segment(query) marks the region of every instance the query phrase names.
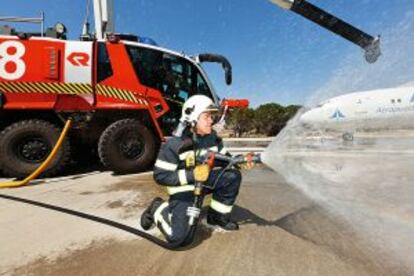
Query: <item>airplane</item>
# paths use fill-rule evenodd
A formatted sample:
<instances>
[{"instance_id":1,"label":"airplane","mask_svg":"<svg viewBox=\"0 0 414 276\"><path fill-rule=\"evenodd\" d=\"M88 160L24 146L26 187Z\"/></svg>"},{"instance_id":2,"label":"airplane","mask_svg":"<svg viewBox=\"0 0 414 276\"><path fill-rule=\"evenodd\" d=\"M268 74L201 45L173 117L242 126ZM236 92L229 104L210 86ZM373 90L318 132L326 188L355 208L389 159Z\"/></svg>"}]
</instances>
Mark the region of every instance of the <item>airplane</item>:
<instances>
[{"instance_id":1,"label":"airplane","mask_svg":"<svg viewBox=\"0 0 414 276\"><path fill-rule=\"evenodd\" d=\"M323 101L315 107L303 113L299 118L299 122L308 128L315 129L338 130L343 131L343 139L349 141L353 140L353 132L356 130L374 130L404 128L414 128L414 84L406 87L402 87L356 92L339 96Z\"/></svg>"}]
</instances>

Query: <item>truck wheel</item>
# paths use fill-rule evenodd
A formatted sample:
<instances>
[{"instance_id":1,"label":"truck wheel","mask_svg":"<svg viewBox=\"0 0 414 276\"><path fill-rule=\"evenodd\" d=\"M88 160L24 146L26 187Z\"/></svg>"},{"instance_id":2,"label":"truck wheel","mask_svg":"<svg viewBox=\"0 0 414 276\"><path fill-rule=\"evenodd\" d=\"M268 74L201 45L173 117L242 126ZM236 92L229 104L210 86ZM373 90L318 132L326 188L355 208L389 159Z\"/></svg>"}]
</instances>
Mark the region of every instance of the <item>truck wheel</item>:
<instances>
[{"instance_id":1,"label":"truck wheel","mask_svg":"<svg viewBox=\"0 0 414 276\"><path fill-rule=\"evenodd\" d=\"M99 139L98 148L99 157L104 166L113 171L120 174L140 172L149 168L155 160L158 149L158 145L156 137L145 126L135 119L124 119L115 122L106 128Z\"/></svg>"},{"instance_id":2,"label":"truck wheel","mask_svg":"<svg viewBox=\"0 0 414 276\"><path fill-rule=\"evenodd\" d=\"M0 134L0 168L5 176L22 178L27 176L40 166L48 156L54 146L62 130L50 122L35 119L33 120L26 120L17 122L5 128ZM70 147L68 139L65 140L55 157L41 176L52 176L58 174L66 165L70 158Z\"/></svg>"}]
</instances>

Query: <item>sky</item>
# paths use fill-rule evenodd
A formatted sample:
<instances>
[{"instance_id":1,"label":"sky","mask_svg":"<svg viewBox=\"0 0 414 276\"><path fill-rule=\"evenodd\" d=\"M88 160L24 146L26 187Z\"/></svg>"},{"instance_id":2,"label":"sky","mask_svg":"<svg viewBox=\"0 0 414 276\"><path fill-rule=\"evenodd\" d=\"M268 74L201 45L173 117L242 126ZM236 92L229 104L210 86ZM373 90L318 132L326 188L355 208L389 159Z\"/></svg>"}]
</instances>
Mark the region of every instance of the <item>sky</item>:
<instances>
[{"instance_id":1,"label":"sky","mask_svg":"<svg viewBox=\"0 0 414 276\"><path fill-rule=\"evenodd\" d=\"M284 10L266 0L115 0L115 28L117 32L132 33L153 38L160 46L189 54L194 54L208 52L221 54L227 57L233 65L233 84L227 87L224 82L224 74L220 65L207 65L206 69L220 97L229 98L246 98L250 100L252 108L268 102L276 102L284 105L293 104L303 104L316 92L334 78L346 58L353 57L359 67L378 66L364 62L362 50L356 46L292 12ZM389 29L397 26L407 14L414 11L414 0L311 0L309 1L372 35L386 34ZM37 16L41 10L45 12L47 26L51 26L58 22L62 22L67 26L69 39L78 39L84 20L87 0L0 0L0 15ZM22 24L16 28L22 30L37 30L35 26ZM412 53L406 48L407 55ZM383 36L383 40L389 39Z\"/></svg>"}]
</instances>

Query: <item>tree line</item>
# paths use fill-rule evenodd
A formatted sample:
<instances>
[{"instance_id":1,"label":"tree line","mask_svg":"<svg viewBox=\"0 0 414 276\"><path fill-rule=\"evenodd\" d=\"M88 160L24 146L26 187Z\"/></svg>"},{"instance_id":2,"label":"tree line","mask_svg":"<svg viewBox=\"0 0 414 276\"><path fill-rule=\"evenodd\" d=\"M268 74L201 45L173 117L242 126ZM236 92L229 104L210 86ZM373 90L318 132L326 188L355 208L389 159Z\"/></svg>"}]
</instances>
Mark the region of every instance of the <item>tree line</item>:
<instances>
[{"instance_id":1,"label":"tree line","mask_svg":"<svg viewBox=\"0 0 414 276\"><path fill-rule=\"evenodd\" d=\"M251 108L242 109L238 109L231 111L226 121L226 128L232 131L234 137L241 137L249 134L256 134L268 136L275 136L283 129L286 124L297 112L302 107L298 105L291 105L285 106L275 103L268 103L259 106L255 109Z\"/></svg>"}]
</instances>

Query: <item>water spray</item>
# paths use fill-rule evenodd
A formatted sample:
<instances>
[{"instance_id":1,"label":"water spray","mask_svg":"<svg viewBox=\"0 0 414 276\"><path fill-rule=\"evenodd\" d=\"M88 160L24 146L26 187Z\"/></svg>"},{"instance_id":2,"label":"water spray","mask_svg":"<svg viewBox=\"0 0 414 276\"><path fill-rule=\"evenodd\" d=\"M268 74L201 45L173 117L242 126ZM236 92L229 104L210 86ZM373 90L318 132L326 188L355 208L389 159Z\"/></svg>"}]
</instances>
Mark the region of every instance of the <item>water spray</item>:
<instances>
[{"instance_id":1,"label":"water spray","mask_svg":"<svg viewBox=\"0 0 414 276\"><path fill-rule=\"evenodd\" d=\"M412 184L414 160L413 126L404 128L399 120L395 122L393 129L374 130L366 131L353 123L349 130L357 129L353 141L343 141L340 131L331 129L325 124L313 129L304 126L300 121L301 114L297 114L279 134L262 155L265 163L283 176L289 184L312 200L315 206L312 210L292 215L286 225L297 235L326 248L330 248L337 254L357 261L364 266L368 263L381 274L412 275L414 270L414 216L414 206L413 202L414 188ZM315 92L308 100L307 106L350 92L393 87L404 85L411 88L414 74L414 57L409 53L413 46L414 12L409 10L399 22L384 32L384 37L389 38L383 43L388 52L382 61L374 66L367 66L352 55L345 57L326 84ZM397 96L394 105L401 105L405 102L411 102L412 93L408 93L406 98L398 97L394 90L389 93ZM370 99L381 97L380 93L375 92ZM384 104L393 104L390 100L383 100ZM329 224L336 230L329 233ZM372 127L373 121L365 122ZM363 102L367 97L360 97ZM406 119L411 117L407 112ZM401 102L396 101L401 98Z\"/></svg>"}]
</instances>

